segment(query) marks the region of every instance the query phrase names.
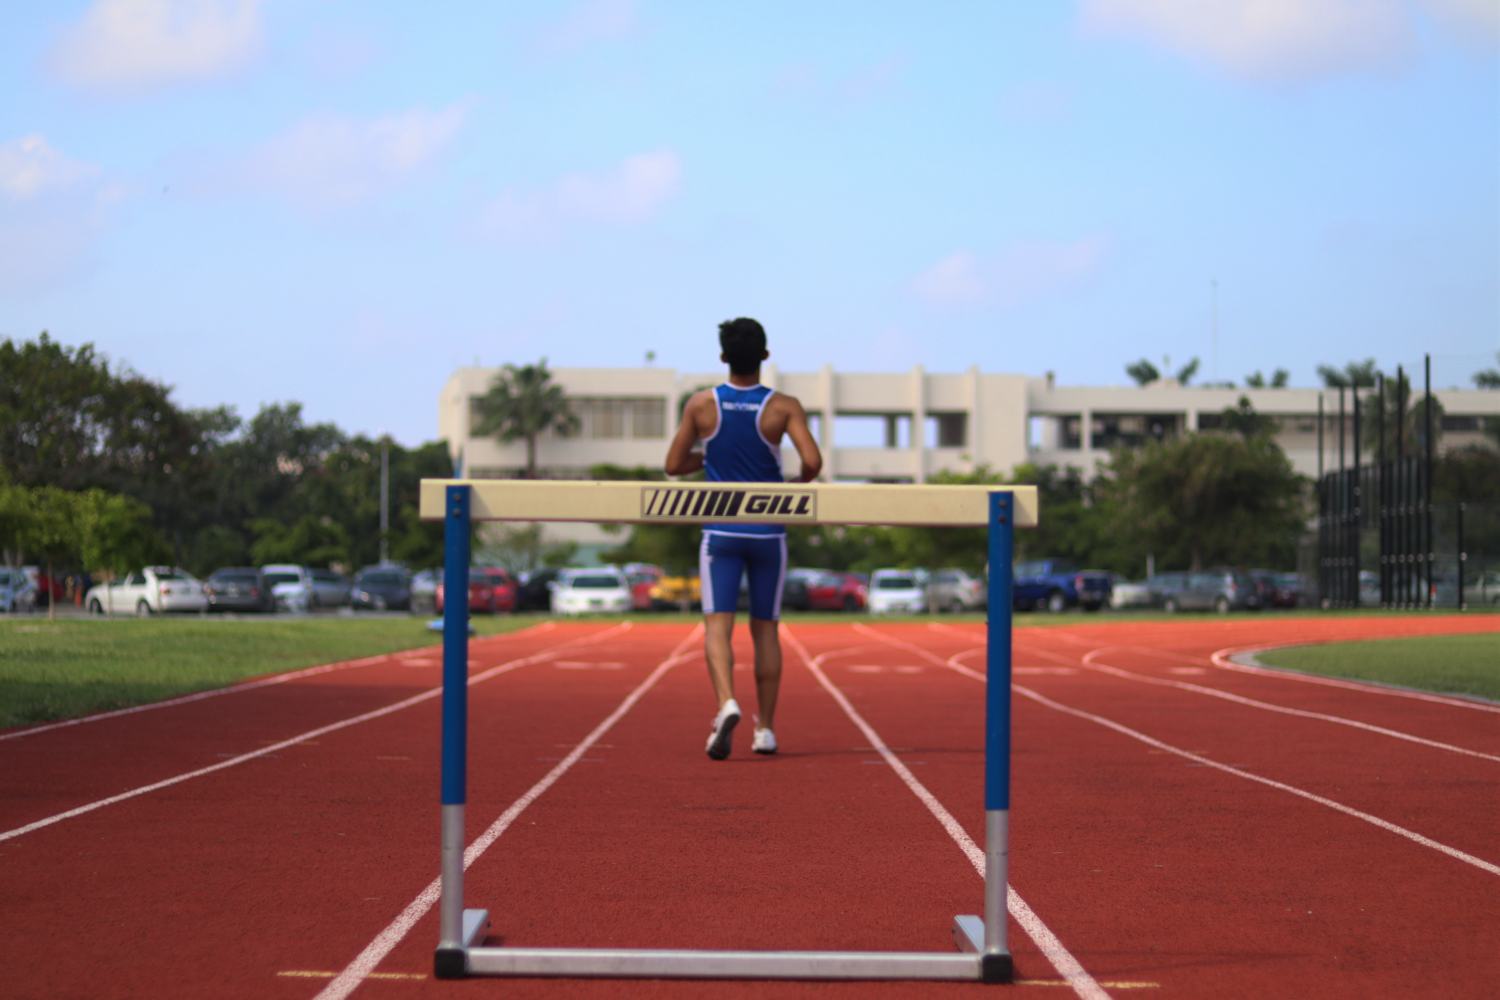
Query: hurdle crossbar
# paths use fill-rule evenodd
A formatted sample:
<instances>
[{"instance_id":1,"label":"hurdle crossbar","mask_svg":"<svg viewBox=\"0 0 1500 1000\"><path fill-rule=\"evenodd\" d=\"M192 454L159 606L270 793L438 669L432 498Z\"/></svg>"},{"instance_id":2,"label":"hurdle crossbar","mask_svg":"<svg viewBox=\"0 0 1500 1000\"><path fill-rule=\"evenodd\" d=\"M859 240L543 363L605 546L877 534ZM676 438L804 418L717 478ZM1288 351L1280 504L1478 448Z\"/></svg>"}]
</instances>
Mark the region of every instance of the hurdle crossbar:
<instances>
[{"instance_id":1,"label":"hurdle crossbar","mask_svg":"<svg viewBox=\"0 0 1500 1000\"><path fill-rule=\"evenodd\" d=\"M440 931L433 969L439 979L474 975L633 978L1012 981L1013 966L1006 936L1012 649L1012 566L1014 529L1038 524L1038 501L1035 486L709 483L423 479L420 494L421 518L445 521L444 588L449 595L467 593L471 526L476 521L575 521L609 523L716 523L847 524L987 528L989 565L984 790L986 826L983 916L957 915L950 932L957 952L844 952L495 947L481 945L490 911L463 908L467 741L468 601L445 601L443 620Z\"/></svg>"}]
</instances>

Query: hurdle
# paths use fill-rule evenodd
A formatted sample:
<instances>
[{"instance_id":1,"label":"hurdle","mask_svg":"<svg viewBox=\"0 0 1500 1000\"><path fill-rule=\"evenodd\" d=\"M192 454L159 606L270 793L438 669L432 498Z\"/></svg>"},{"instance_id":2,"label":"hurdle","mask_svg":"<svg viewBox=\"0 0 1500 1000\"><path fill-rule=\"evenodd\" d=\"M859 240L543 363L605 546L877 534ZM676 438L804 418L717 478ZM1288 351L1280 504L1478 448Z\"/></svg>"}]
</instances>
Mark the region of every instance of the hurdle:
<instances>
[{"instance_id":1,"label":"hurdle","mask_svg":"<svg viewBox=\"0 0 1500 1000\"><path fill-rule=\"evenodd\" d=\"M1037 488L1030 486L547 481L423 479L420 486L420 517L445 522L444 588L449 595L467 593L472 523L479 521L564 521L659 524L744 523L879 525L943 528L987 526L989 566L984 756L985 864L982 915L957 915L951 928L954 952L745 951L485 946L480 943L490 922L489 910L464 908L468 645L468 601L447 600L443 616L440 925L433 972L441 980L474 976L612 978L1012 981L1014 968L1006 937L1012 656L1012 565L1014 528L1038 524Z\"/></svg>"}]
</instances>

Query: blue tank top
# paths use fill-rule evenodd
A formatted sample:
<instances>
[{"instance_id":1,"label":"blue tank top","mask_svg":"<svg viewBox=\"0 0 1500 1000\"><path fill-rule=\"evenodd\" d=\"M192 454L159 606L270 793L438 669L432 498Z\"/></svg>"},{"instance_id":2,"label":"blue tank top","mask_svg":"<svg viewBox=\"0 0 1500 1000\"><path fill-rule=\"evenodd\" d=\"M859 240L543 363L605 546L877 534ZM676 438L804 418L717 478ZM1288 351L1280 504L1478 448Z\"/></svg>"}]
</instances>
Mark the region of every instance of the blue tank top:
<instances>
[{"instance_id":1,"label":"blue tank top","mask_svg":"<svg viewBox=\"0 0 1500 1000\"><path fill-rule=\"evenodd\" d=\"M762 386L742 388L725 383L713 389L718 419L715 431L705 440L704 463L707 480L715 482L784 482L780 450L763 436L760 429L760 419L766 402L775 390ZM779 536L784 534L784 526L734 523L724 524L705 524L705 530L758 535Z\"/></svg>"}]
</instances>

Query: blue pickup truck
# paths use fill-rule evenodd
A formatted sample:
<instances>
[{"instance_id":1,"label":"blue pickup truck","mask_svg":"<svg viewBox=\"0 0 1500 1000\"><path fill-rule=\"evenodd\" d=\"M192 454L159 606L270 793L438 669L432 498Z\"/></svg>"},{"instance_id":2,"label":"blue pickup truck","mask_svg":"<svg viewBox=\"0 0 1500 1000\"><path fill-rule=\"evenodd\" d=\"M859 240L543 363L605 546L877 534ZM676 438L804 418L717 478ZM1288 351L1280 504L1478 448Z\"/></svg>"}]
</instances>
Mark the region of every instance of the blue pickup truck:
<instances>
[{"instance_id":1,"label":"blue pickup truck","mask_svg":"<svg viewBox=\"0 0 1500 1000\"><path fill-rule=\"evenodd\" d=\"M1109 574L1099 571L1079 570L1067 561L1045 559L1015 564L1013 575L1013 607L1023 610L1028 609L1060 612L1072 606L1091 611L1098 610L1109 602L1112 586Z\"/></svg>"}]
</instances>

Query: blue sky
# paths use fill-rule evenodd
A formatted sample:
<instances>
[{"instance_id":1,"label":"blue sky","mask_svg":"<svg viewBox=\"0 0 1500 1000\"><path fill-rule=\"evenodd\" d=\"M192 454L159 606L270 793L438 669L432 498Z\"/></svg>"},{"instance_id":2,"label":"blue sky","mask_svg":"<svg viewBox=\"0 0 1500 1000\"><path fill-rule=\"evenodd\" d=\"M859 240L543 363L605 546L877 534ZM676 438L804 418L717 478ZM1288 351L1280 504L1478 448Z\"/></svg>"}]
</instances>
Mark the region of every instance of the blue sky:
<instances>
[{"instance_id":1,"label":"blue sky","mask_svg":"<svg viewBox=\"0 0 1500 1000\"><path fill-rule=\"evenodd\" d=\"M436 437L437 392L455 366L548 359L557 366L661 365L697 371L715 366L717 321L741 314L762 319L781 368L1053 371L1062 385L1126 384L1129 361L1201 358L1200 382L1287 367L1295 385L1315 385L1317 364L1371 357L1392 368L1431 352L1438 385L1464 385L1500 351L1500 0L1086 0L1028 3L765 2L749 4L592 0L431 5L270 0L101 0L11 5L0 48L0 336L92 343L113 359L170 384L184 406L231 404L248 417L264 402L300 400L310 418L414 443Z\"/></svg>"}]
</instances>

